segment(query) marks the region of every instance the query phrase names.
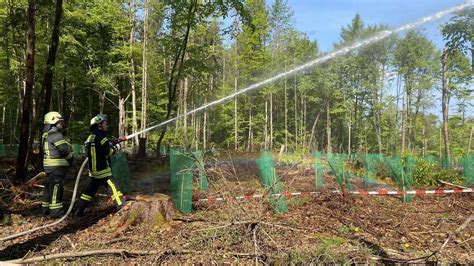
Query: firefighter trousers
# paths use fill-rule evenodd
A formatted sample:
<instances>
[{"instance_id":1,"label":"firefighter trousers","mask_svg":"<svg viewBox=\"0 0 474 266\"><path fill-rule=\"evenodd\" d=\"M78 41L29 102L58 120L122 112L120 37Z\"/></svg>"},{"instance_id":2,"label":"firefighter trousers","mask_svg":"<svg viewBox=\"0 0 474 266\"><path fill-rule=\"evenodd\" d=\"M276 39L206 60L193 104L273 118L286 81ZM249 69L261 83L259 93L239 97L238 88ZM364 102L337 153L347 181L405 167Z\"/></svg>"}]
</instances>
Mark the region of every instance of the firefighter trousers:
<instances>
[{"instance_id":1,"label":"firefighter trousers","mask_svg":"<svg viewBox=\"0 0 474 266\"><path fill-rule=\"evenodd\" d=\"M78 203L76 214L82 214L85 209L90 203L97 192L100 186L106 186L108 190L112 195L111 198L116 204L118 208L122 207L124 204L124 198L122 193L117 185L116 181L113 181L113 176L103 178L97 178L91 177L91 181L82 194Z\"/></svg>"},{"instance_id":2,"label":"firefighter trousers","mask_svg":"<svg viewBox=\"0 0 474 266\"><path fill-rule=\"evenodd\" d=\"M64 190L64 184L65 174L51 173L47 175L47 177L43 185L44 185L42 199L42 210L45 215L49 214L54 217L64 214L63 207L62 199Z\"/></svg>"}]
</instances>

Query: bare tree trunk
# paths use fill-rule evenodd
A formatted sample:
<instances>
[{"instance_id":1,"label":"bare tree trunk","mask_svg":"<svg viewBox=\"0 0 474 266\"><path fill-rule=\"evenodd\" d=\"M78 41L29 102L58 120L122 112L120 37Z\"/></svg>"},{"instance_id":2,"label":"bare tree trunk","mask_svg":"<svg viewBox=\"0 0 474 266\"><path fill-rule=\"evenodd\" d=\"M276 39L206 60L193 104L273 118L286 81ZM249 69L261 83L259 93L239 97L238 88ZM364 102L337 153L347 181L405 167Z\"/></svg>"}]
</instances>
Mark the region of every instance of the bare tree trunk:
<instances>
[{"instance_id":1,"label":"bare tree trunk","mask_svg":"<svg viewBox=\"0 0 474 266\"><path fill-rule=\"evenodd\" d=\"M400 74L397 74L396 93L397 97L396 98L396 106L395 121L395 125L394 130L395 134L391 135L393 136L393 140L392 145L393 145L391 150L392 154L395 154L397 152L398 142L399 132L398 128L399 122L399 114L400 114L398 106L399 106L400 95L401 85L401 78Z\"/></svg>"},{"instance_id":2,"label":"bare tree trunk","mask_svg":"<svg viewBox=\"0 0 474 266\"><path fill-rule=\"evenodd\" d=\"M144 0L144 15L142 45L142 77L141 114L141 130L146 129L147 121L147 84L148 80L147 59L147 53L148 31L148 0ZM145 132L140 135L138 157L142 158L146 158L146 147L147 133Z\"/></svg>"},{"instance_id":3,"label":"bare tree trunk","mask_svg":"<svg viewBox=\"0 0 474 266\"><path fill-rule=\"evenodd\" d=\"M132 130L134 133L138 131L137 115L136 100L136 94L135 79L136 81L135 72L135 68L133 56L133 48L134 42L135 26L134 7L133 1L129 3L130 18L130 22L131 25L129 41L130 53L129 57L130 71L130 80L132 103ZM138 135L134 137L134 147L139 145ZM135 148L134 151L135 153Z\"/></svg>"},{"instance_id":4,"label":"bare tree trunk","mask_svg":"<svg viewBox=\"0 0 474 266\"><path fill-rule=\"evenodd\" d=\"M381 155L383 150L382 137L382 131L381 112L383 96L384 79L385 75L385 64L382 65L381 78L380 93L377 93L376 98L376 105L375 112L374 116L376 117L376 121L377 139L379 151Z\"/></svg>"},{"instance_id":5,"label":"bare tree trunk","mask_svg":"<svg viewBox=\"0 0 474 266\"><path fill-rule=\"evenodd\" d=\"M205 109L203 117L203 150L207 150L207 137L208 131L207 133L208 121L208 111L209 110ZM214 84L213 76L211 74L210 83L210 89L211 93L213 92L213 88ZM204 98L204 104L207 105L207 94L206 92ZM207 92L207 88L206 91Z\"/></svg>"},{"instance_id":6,"label":"bare tree trunk","mask_svg":"<svg viewBox=\"0 0 474 266\"><path fill-rule=\"evenodd\" d=\"M407 118L407 105L406 92L402 100L403 109L402 114L402 126L401 147L401 151L402 153L405 152L406 146L406 136Z\"/></svg>"},{"instance_id":7,"label":"bare tree trunk","mask_svg":"<svg viewBox=\"0 0 474 266\"><path fill-rule=\"evenodd\" d=\"M103 114L104 107L105 105L105 100L106 94L104 91L103 93L99 95L99 104L100 114Z\"/></svg>"},{"instance_id":8,"label":"bare tree trunk","mask_svg":"<svg viewBox=\"0 0 474 266\"><path fill-rule=\"evenodd\" d=\"M120 96L119 97L119 104L118 102L119 110L119 123L118 127L119 131L119 136L123 136L126 135L125 130L126 115L125 106L125 99Z\"/></svg>"},{"instance_id":9,"label":"bare tree trunk","mask_svg":"<svg viewBox=\"0 0 474 266\"><path fill-rule=\"evenodd\" d=\"M253 136L252 119L252 108L250 108L249 113L249 121L248 138L248 143L247 150L248 152L252 152L253 150Z\"/></svg>"},{"instance_id":10,"label":"bare tree trunk","mask_svg":"<svg viewBox=\"0 0 474 266\"><path fill-rule=\"evenodd\" d=\"M447 100L448 94L447 67L448 53L444 50L442 61L442 103L443 125L443 137L445 152L444 157L449 158L450 153L449 142L448 121L448 115Z\"/></svg>"},{"instance_id":11,"label":"bare tree trunk","mask_svg":"<svg viewBox=\"0 0 474 266\"><path fill-rule=\"evenodd\" d=\"M326 127L327 135L327 152L332 154L333 150L331 142L331 124L330 109L330 105L329 101L326 101L326 107L327 123Z\"/></svg>"},{"instance_id":12,"label":"bare tree trunk","mask_svg":"<svg viewBox=\"0 0 474 266\"><path fill-rule=\"evenodd\" d=\"M442 156L442 152L443 138L442 139L443 131L443 127L441 124L439 134L439 157L441 158Z\"/></svg>"},{"instance_id":13,"label":"bare tree trunk","mask_svg":"<svg viewBox=\"0 0 474 266\"><path fill-rule=\"evenodd\" d=\"M295 130L294 128L295 136L295 150L297 150L298 144L298 119L297 96L297 75L295 75L294 78L294 120Z\"/></svg>"},{"instance_id":14,"label":"bare tree trunk","mask_svg":"<svg viewBox=\"0 0 474 266\"><path fill-rule=\"evenodd\" d=\"M352 153L351 148L352 142L351 144L352 134L352 114L351 111L349 115L348 128L348 153L350 154Z\"/></svg>"},{"instance_id":15,"label":"bare tree trunk","mask_svg":"<svg viewBox=\"0 0 474 266\"><path fill-rule=\"evenodd\" d=\"M425 127L424 125L422 130L423 138L423 149L422 153L423 157L427 155L427 146L426 131Z\"/></svg>"},{"instance_id":16,"label":"bare tree trunk","mask_svg":"<svg viewBox=\"0 0 474 266\"><path fill-rule=\"evenodd\" d=\"M307 104L306 95L303 95L303 97L301 97L303 109L301 115L302 116L301 127L302 131L303 139L301 143L303 148L306 143L307 133Z\"/></svg>"},{"instance_id":17,"label":"bare tree trunk","mask_svg":"<svg viewBox=\"0 0 474 266\"><path fill-rule=\"evenodd\" d=\"M270 141L269 146L270 144L270 149L273 149L273 93L270 93L270 110Z\"/></svg>"},{"instance_id":18,"label":"bare tree trunk","mask_svg":"<svg viewBox=\"0 0 474 266\"><path fill-rule=\"evenodd\" d=\"M28 0L28 7L26 20L27 32L26 64L26 84L25 93L23 101L23 109L21 122L19 150L16 163L16 182L20 183L25 180L27 172L27 162L29 151L30 121L32 98L34 87L34 78L35 44L35 18L36 0Z\"/></svg>"},{"instance_id":19,"label":"bare tree trunk","mask_svg":"<svg viewBox=\"0 0 474 266\"><path fill-rule=\"evenodd\" d=\"M471 150L471 146L474 133L474 124L471 128L470 136L469 141L467 155L470 155Z\"/></svg>"},{"instance_id":20,"label":"bare tree trunk","mask_svg":"<svg viewBox=\"0 0 474 266\"><path fill-rule=\"evenodd\" d=\"M186 116L187 110L187 103L188 85L188 77L185 77L184 81L183 96L183 113L184 115L183 120L184 138L184 146L187 147L188 147L189 142L188 137L187 118L187 114Z\"/></svg>"},{"instance_id":21,"label":"bare tree trunk","mask_svg":"<svg viewBox=\"0 0 474 266\"><path fill-rule=\"evenodd\" d=\"M184 82L181 80L179 82L178 89L177 108L176 117L179 117L181 113L182 115L183 101L183 86ZM177 138L180 132L180 126L181 120L182 118L176 120L174 133L174 137Z\"/></svg>"},{"instance_id":22,"label":"bare tree trunk","mask_svg":"<svg viewBox=\"0 0 474 266\"><path fill-rule=\"evenodd\" d=\"M267 150L268 148L268 101L265 101L265 118L264 135L264 149Z\"/></svg>"},{"instance_id":23,"label":"bare tree trunk","mask_svg":"<svg viewBox=\"0 0 474 266\"><path fill-rule=\"evenodd\" d=\"M287 152L288 142L288 108L287 89L287 80L285 76L284 83L284 105L285 109L284 112L285 130L285 145L284 152ZM286 70L286 61L285 63L285 72Z\"/></svg>"},{"instance_id":24,"label":"bare tree trunk","mask_svg":"<svg viewBox=\"0 0 474 266\"><path fill-rule=\"evenodd\" d=\"M312 149L312 147L315 131L317 123L319 119L320 115L321 112L319 110L318 112L315 119L313 123L310 137L308 147L310 149Z\"/></svg>"},{"instance_id":25,"label":"bare tree trunk","mask_svg":"<svg viewBox=\"0 0 474 266\"><path fill-rule=\"evenodd\" d=\"M236 96L234 99L234 150L237 150L238 148L238 111L237 106L238 108L238 101ZM234 79L234 92L237 92L238 77L237 75ZM238 73L237 74L238 76Z\"/></svg>"}]
</instances>

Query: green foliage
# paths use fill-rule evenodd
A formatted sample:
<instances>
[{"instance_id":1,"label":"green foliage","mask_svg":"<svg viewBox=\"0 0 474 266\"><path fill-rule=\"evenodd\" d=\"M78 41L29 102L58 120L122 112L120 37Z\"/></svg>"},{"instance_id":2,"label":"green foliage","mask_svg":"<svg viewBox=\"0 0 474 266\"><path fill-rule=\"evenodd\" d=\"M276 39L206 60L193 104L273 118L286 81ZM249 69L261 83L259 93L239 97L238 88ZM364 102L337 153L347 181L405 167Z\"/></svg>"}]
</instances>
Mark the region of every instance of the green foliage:
<instances>
[{"instance_id":1,"label":"green foliage","mask_svg":"<svg viewBox=\"0 0 474 266\"><path fill-rule=\"evenodd\" d=\"M322 55L317 42L295 28L293 11L286 0L276 0L269 6L262 0L204 1L145 1L100 1L73 0L64 2L64 13L53 83L52 108L63 112L68 126L66 133L73 143L82 143L88 134L90 117L102 111L110 115L112 124L109 134L118 135L119 102L124 104L124 130L129 134L132 129L132 82L135 88L137 111L140 116L143 69L143 58L147 58L148 125L164 122L169 106L172 118L279 73L286 71ZM421 31L415 30L388 38L274 82L261 90L238 97L236 102L221 105L186 117L186 130L183 117L168 127L164 144L185 144L200 148L234 148L234 138L237 137L237 149L251 151L268 148L276 151L283 144L293 153L282 158L286 162L299 160L311 150L370 153L401 154L401 122L406 118L406 145L413 154L431 154L440 156L440 116L431 107L439 104L436 92L439 81L441 51ZM449 128L451 156L460 157L467 155L470 131L474 122L469 112L472 108L472 65L469 61L473 18L473 8L457 14L441 28L449 50L448 71L449 96L457 113L449 115ZM15 1L0 1L1 40L0 45L0 117L5 118L0 137L3 143L16 143L18 134L17 109L21 100L22 83L24 79L25 15L27 0ZM37 5L36 98L44 69L54 18L54 1L39 1ZM352 21L341 29L339 42L334 44L335 50L387 29L387 25L372 25L355 13ZM390 176L384 164L370 165L370 180L375 170L378 179ZM190 30L186 52L182 64L179 58L188 26ZM156 144L160 131L152 131L147 136L149 145ZM170 105L170 80L172 76L178 89ZM354 173L362 176L362 159L353 169ZM181 67L180 73L170 73L174 64ZM221 22L224 17L233 22L228 27ZM150 16L147 24L144 19L145 8ZM146 36L147 54L142 54ZM448 170L441 175L449 179L451 175ZM386 88L397 86L397 93ZM145 37L143 26L149 26ZM134 32L130 43L132 26Z\"/></svg>"},{"instance_id":2,"label":"green foliage","mask_svg":"<svg viewBox=\"0 0 474 266\"><path fill-rule=\"evenodd\" d=\"M439 184L438 180L450 182L455 183L462 183L462 178L457 170L451 169L447 169L443 168L436 162L431 161L423 158L418 157L416 160L416 165L415 170L413 175L413 179L414 185L425 186L438 186Z\"/></svg>"}]
</instances>

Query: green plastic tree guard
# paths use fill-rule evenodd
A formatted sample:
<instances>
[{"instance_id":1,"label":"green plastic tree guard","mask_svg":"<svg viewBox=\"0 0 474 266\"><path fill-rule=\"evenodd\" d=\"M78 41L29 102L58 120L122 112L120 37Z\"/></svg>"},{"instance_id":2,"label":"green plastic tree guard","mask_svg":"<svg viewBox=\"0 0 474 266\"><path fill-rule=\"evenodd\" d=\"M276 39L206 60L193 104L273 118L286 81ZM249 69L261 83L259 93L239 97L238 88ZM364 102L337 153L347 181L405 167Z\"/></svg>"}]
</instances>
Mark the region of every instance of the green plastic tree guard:
<instances>
[{"instance_id":1,"label":"green plastic tree guard","mask_svg":"<svg viewBox=\"0 0 474 266\"><path fill-rule=\"evenodd\" d=\"M195 158L195 163L198 169L199 173L199 189L202 191L207 191L208 189L208 180L206 174L205 176L203 157L203 152L201 151L194 151L193 154Z\"/></svg>"},{"instance_id":2,"label":"green plastic tree guard","mask_svg":"<svg viewBox=\"0 0 474 266\"><path fill-rule=\"evenodd\" d=\"M179 147L170 149L170 165L171 185L171 189L172 199L177 209L184 213L190 213L192 210L192 194L193 178L194 160L191 154L184 151L184 149Z\"/></svg>"},{"instance_id":3,"label":"green plastic tree guard","mask_svg":"<svg viewBox=\"0 0 474 266\"><path fill-rule=\"evenodd\" d=\"M276 173L276 171L272 157L272 153L265 151L257 161L257 164L261 174L261 181L265 188L269 190L271 194L279 194L283 193L283 185L280 178ZM276 212L283 213L288 212L288 208L286 198L282 195L274 197L270 197L270 203L272 207Z\"/></svg>"},{"instance_id":4,"label":"green plastic tree guard","mask_svg":"<svg viewBox=\"0 0 474 266\"><path fill-rule=\"evenodd\" d=\"M129 166L128 161L127 155L123 152L119 152L111 157L111 166L113 175L115 179L119 184L120 189L124 194L128 194L132 192L132 177Z\"/></svg>"}]
</instances>

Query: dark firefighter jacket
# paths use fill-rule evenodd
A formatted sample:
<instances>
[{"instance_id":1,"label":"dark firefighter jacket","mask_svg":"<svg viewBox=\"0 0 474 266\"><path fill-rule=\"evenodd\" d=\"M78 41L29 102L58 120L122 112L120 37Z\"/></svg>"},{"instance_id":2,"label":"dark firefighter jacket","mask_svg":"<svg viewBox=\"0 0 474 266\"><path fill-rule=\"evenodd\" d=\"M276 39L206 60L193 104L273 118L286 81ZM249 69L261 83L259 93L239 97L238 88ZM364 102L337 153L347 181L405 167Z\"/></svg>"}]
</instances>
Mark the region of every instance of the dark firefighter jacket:
<instances>
[{"instance_id":1,"label":"dark firefighter jacket","mask_svg":"<svg viewBox=\"0 0 474 266\"><path fill-rule=\"evenodd\" d=\"M88 138L85 143L88 156L89 160L89 176L96 178L104 178L112 176L112 172L110 167L109 156L113 154L115 151L106 136L105 132L100 130L94 130L92 134Z\"/></svg>"},{"instance_id":2,"label":"dark firefighter jacket","mask_svg":"<svg viewBox=\"0 0 474 266\"><path fill-rule=\"evenodd\" d=\"M56 173L61 174L66 172L67 167L69 167L69 162L73 157L70 144L65 140L61 132L55 127L45 127L42 136L42 147L43 163L45 171L48 174L55 172Z\"/></svg>"}]
</instances>

